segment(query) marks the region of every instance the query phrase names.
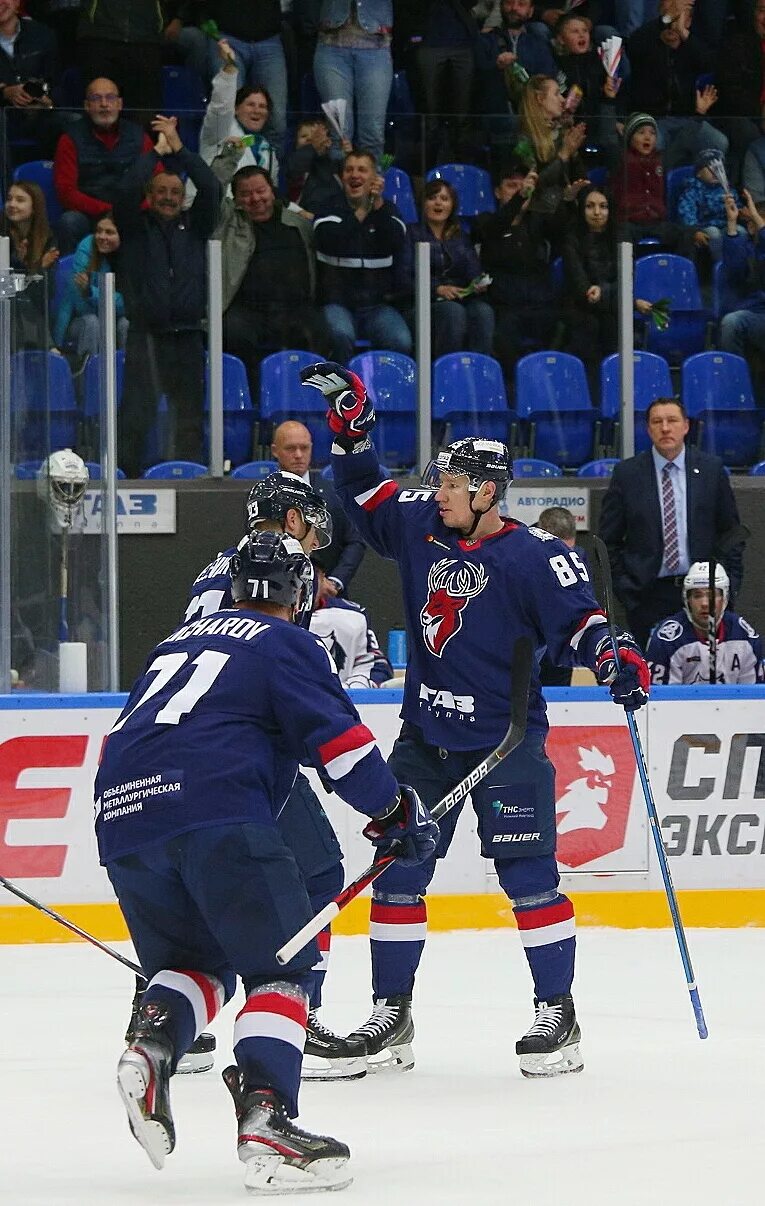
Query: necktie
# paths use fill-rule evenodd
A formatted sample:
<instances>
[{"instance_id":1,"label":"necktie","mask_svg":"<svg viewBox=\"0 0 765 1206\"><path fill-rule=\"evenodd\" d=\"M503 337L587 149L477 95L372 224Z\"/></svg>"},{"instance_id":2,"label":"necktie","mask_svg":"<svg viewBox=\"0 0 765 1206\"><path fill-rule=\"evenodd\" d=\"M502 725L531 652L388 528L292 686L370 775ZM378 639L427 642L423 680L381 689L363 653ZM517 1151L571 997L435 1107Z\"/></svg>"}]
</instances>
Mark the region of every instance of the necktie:
<instances>
[{"instance_id":1,"label":"necktie","mask_svg":"<svg viewBox=\"0 0 765 1206\"><path fill-rule=\"evenodd\" d=\"M679 570L679 548L676 510L672 477L675 466L670 462L663 467L662 474L662 502L664 537L664 555L666 568L669 575L677 574Z\"/></svg>"}]
</instances>

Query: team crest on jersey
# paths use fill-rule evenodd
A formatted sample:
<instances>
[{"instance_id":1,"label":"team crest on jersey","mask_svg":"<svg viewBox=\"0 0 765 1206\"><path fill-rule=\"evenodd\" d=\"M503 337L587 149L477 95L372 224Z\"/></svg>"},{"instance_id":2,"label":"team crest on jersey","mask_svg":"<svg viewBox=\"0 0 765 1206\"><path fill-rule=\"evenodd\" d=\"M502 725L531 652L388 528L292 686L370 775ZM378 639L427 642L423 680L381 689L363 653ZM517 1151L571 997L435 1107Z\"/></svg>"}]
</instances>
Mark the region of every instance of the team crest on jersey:
<instances>
[{"instance_id":1,"label":"team crest on jersey","mask_svg":"<svg viewBox=\"0 0 765 1206\"><path fill-rule=\"evenodd\" d=\"M436 656L441 657L446 646L451 639L462 627L462 614L469 602L483 591L488 583L488 577L484 567L468 563L460 563L453 559L445 558L433 564L428 577L428 597L420 613L424 640L428 650Z\"/></svg>"},{"instance_id":2,"label":"team crest on jersey","mask_svg":"<svg viewBox=\"0 0 765 1206\"><path fill-rule=\"evenodd\" d=\"M656 634L659 639L669 642L676 640L681 634L683 630L680 622L671 619L664 622L658 629Z\"/></svg>"}]
</instances>

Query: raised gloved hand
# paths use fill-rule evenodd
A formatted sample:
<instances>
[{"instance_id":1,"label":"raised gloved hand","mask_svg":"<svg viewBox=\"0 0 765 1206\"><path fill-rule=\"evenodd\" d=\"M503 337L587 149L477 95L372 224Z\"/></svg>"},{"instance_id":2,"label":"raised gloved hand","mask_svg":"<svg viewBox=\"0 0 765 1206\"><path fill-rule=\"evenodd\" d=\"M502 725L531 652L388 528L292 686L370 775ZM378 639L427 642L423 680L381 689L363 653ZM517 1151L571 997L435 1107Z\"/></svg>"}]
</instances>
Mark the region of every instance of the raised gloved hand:
<instances>
[{"instance_id":1,"label":"raised gloved hand","mask_svg":"<svg viewBox=\"0 0 765 1206\"><path fill-rule=\"evenodd\" d=\"M650 683L650 672L640 649L631 635L625 631L617 631L617 642L619 654L619 664L617 665L613 652L611 637L607 634L600 639L595 649L595 672L599 684L609 686L612 697L616 703L620 704L628 711L634 711L647 703Z\"/></svg>"},{"instance_id":2,"label":"raised gloved hand","mask_svg":"<svg viewBox=\"0 0 765 1206\"><path fill-rule=\"evenodd\" d=\"M363 833L377 848L381 855L395 854L402 866L413 866L425 860L434 853L439 837L439 827L413 788L400 783L398 798L386 812L374 818L365 826Z\"/></svg>"},{"instance_id":3,"label":"raised gloved hand","mask_svg":"<svg viewBox=\"0 0 765 1206\"><path fill-rule=\"evenodd\" d=\"M334 441L347 452L351 452L365 440L375 421L375 413L362 380L354 373L334 362L320 362L301 370L301 384L320 390L327 401L328 406L327 417L329 426L334 435Z\"/></svg>"}]
</instances>

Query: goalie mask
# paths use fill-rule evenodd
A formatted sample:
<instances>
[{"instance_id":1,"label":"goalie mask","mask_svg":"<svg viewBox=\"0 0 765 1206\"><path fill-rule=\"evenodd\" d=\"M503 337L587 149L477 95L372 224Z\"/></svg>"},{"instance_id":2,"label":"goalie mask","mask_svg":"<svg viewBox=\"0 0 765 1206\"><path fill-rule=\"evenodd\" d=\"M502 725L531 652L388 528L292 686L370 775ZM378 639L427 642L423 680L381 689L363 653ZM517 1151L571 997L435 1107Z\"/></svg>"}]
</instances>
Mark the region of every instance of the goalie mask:
<instances>
[{"instance_id":1,"label":"goalie mask","mask_svg":"<svg viewBox=\"0 0 765 1206\"><path fill-rule=\"evenodd\" d=\"M231 591L234 602L251 601L272 603L294 608L293 621L299 623L306 608L310 610L313 600L313 567L298 541L293 537L270 531L253 534L244 538L230 560Z\"/></svg>"},{"instance_id":2,"label":"goalie mask","mask_svg":"<svg viewBox=\"0 0 765 1206\"><path fill-rule=\"evenodd\" d=\"M440 452L428 465L422 477L422 485L429 489L438 490L442 474L468 477L469 489L472 495L487 481L493 481L497 487L495 498L496 504L501 500L512 477L512 463L507 446L499 441L472 437L456 441Z\"/></svg>"},{"instance_id":3,"label":"goalie mask","mask_svg":"<svg viewBox=\"0 0 765 1206\"><path fill-rule=\"evenodd\" d=\"M247 528L252 535L257 534L259 524L265 521L276 521L283 525L289 509L293 508L297 510L307 525L314 528L318 540L317 548L326 548L332 541L332 519L325 501L315 489L295 474L279 471L255 483L250 490L246 506Z\"/></svg>"},{"instance_id":4,"label":"goalie mask","mask_svg":"<svg viewBox=\"0 0 765 1206\"><path fill-rule=\"evenodd\" d=\"M61 528L71 528L78 507L82 500L89 481L89 472L83 460L69 448L53 452L42 464L37 474L37 490L39 497L49 505L56 520Z\"/></svg>"},{"instance_id":5,"label":"goalie mask","mask_svg":"<svg viewBox=\"0 0 765 1206\"><path fill-rule=\"evenodd\" d=\"M695 622L689 606L688 594L693 590L702 589L708 592L710 583L710 567L708 562L695 562L690 568L683 581L683 607L691 623ZM729 578L723 566L717 562L715 569L715 576L714 580L715 590L722 593L722 613L726 609L729 598Z\"/></svg>"}]
</instances>

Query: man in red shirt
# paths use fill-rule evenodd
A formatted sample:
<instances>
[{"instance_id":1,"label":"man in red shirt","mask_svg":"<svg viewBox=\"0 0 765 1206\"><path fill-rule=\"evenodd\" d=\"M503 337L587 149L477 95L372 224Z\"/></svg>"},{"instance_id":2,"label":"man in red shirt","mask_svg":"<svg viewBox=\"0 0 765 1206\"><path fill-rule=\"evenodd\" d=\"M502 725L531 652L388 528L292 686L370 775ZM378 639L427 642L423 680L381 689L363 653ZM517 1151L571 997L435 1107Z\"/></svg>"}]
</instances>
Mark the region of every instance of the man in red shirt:
<instances>
[{"instance_id":1,"label":"man in red shirt","mask_svg":"<svg viewBox=\"0 0 765 1206\"><path fill-rule=\"evenodd\" d=\"M97 219L111 209L115 192L124 174L141 155L154 147L150 136L137 124L122 117L123 102L117 85L109 78L96 78L87 86L84 104L85 118L75 123L59 139L55 153L53 174L56 193L64 211L58 226L58 239L61 253L72 253L80 240L90 233Z\"/></svg>"}]
</instances>

